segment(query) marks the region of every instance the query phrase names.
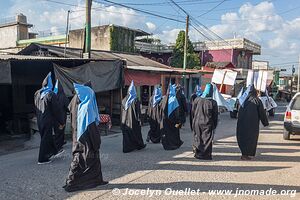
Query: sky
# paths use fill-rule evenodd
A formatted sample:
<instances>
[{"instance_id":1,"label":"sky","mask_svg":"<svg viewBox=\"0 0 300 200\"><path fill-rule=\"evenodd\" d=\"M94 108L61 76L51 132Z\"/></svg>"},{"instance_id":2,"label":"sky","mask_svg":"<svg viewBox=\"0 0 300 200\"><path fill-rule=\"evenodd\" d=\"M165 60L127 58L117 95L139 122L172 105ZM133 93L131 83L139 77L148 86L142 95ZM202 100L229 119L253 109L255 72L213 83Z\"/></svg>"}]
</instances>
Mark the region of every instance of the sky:
<instances>
[{"instance_id":1,"label":"sky","mask_svg":"<svg viewBox=\"0 0 300 200\"><path fill-rule=\"evenodd\" d=\"M300 50L300 0L274 0L264 1L254 0L250 1L238 0L174 0L192 17L189 36L192 41L200 41L217 38L226 39L237 37L244 37L261 45L262 49L262 54L253 59L269 61L271 66L279 68L287 68L289 74L292 65L298 66ZM185 29L185 23L180 22L185 20L186 14L168 0L111 0L111 1L124 4L130 7L142 10L172 19L173 20L153 16L128 8L123 7L100 0L93 0L92 25L94 26L98 25L113 24L142 29L161 39L162 43L174 43L179 31ZM71 29L83 28L85 19L85 0L67 0L63 1L57 0L0 0L0 21L5 18L13 17L18 13L22 13L27 16L27 21L34 25L31 32L38 32L40 36L52 34L62 34L65 30L66 25L67 11L71 9L70 20ZM203 30L203 24L210 32ZM199 31L205 35L201 35Z\"/></svg>"}]
</instances>

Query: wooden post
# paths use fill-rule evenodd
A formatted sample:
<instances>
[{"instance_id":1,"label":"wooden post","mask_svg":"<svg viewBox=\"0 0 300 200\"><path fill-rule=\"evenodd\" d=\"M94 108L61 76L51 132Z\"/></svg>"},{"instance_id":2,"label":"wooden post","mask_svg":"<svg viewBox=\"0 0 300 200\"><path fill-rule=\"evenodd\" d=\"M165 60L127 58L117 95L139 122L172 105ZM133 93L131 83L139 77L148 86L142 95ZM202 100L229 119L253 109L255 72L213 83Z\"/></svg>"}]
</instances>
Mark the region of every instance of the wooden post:
<instances>
[{"instance_id":1,"label":"wooden post","mask_svg":"<svg viewBox=\"0 0 300 200\"><path fill-rule=\"evenodd\" d=\"M165 75L161 75L161 84L162 90L162 94L165 94Z\"/></svg>"},{"instance_id":2,"label":"wooden post","mask_svg":"<svg viewBox=\"0 0 300 200\"><path fill-rule=\"evenodd\" d=\"M219 90L220 92L221 93L222 93L222 89L223 89L224 82L227 72L227 70L226 70L223 77L221 85Z\"/></svg>"}]
</instances>

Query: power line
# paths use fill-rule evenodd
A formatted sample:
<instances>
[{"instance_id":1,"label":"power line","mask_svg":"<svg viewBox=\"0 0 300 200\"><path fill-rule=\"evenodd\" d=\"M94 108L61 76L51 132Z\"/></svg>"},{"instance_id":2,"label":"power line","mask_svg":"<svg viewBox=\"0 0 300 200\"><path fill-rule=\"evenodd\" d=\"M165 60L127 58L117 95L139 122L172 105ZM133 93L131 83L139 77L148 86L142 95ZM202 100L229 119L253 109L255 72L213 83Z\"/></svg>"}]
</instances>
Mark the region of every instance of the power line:
<instances>
[{"instance_id":1,"label":"power line","mask_svg":"<svg viewBox=\"0 0 300 200\"><path fill-rule=\"evenodd\" d=\"M227 20L230 21L254 21L264 19L268 17L272 17L272 16L274 17L279 15L283 15L293 11L296 10L298 10L300 7L300 6L298 6L291 9L287 10L286 10L282 12L280 12L277 14L269 15L265 15L255 18L251 18L237 19ZM205 20L219 21L221 19L208 19L206 18Z\"/></svg>"},{"instance_id":2,"label":"power line","mask_svg":"<svg viewBox=\"0 0 300 200\"><path fill-rule=\"evenodd\" d=\"M212 8L198 16L196 17L200 17L207 14L215 9L225 2L227 0L224 0L222 1Z\"/></svg>"},{"instance_id":3,"label":"power line","mask_svg":"<svg viewBox=\"0 0 300 200\"><path fill-rule=\"evenodd\" d=\"M71 10L72 13L76 12L80 12L85 11L85 6L76 5L76 4L65 3L53 0L42 0L40 1L45 1L62 5L71 6L73 7L84 8L84 10ZM98 6L100 7L90 8L93 10L99 10L110 13L118 13L126 15L139 16L144 16L146 15L141 15L129 13L120 12L116 11L109 11L104 8L106 7ZM169 17L157 14L154 15L152 12L152 14L148 14L152 11L143 10L139 11L147 14L151 16L157 17L160 16L162 18L171 20L171 17ZM168 15L172 16L176 16L178 15L165 14ZM176 22L184 22L182 21L176 20L178 21ZM101 2L94 1L94 2L99 3ZM129 8L133 10L135 9L133 8ZM172 19L173 21L177 19ZM161 13L164 14L166 13ZM73 19L72 17L71 19Z\"/></svg>"},{"instance_id":4,"label":"power line","mask_svg":"<svg viewBox=\"0 0 300 200\"><path fill-rule=\"evenodd\" d=\"M159 18L168 19L168 20L178 22L185 23L185 21L178 20L173 18L168 17L153 13L152 12L139 9L132 7L119 3L108 0L102 0L102 1L110 3L114 5L116 5L127 8L133 10L138 11L136 12L141 12L146 14L154 16ZM100 3L99 1L92 0L95 2Z\"/></svg>"},{"instance_id":5,"label":"power line","mask_svg":"<svg viewBox=\"0 0 300 200\"><path fill-rule=\"evenodd\" d=\"M201 35L206 36L204 37L209 38L210 41L213 41L213 39L208 37L206 34L208 33L208 35L212 35L212 34L223 41L227 43L228 43L228 42L218 35L212 31L207 27L203 24L193 17L184 9L173 0L170 0L171 2L183 11L186 15L190 16L192 20L196 21L196 23L199 27L200 28L202 29ZM195 26L194 28L199 32L200 32ZM222 3L226 1L224 0L223 0Z\"/></svg>"},{"instance_id":6,"label":"power line","mask_svg":"<svg viewBox=\"0 0 300 200\"><path fill-rule=\"evenodd\" d=\"M191 16L188 12L179 5L173 0L170 0L171 2L183 11L186 15L191 17L192 21L193 19L197 22L198 22L198 27L200 23L201 26L198 28L200 28L203 30L201 31L193 25L191 24L192 27L199 33L204 37L206 38L215 44L217 43L213 39L206 35L207 32L208 34L207 30L211 32L219 38L225 42L228 43L228 42L219 36L215 33L211 31L211 30L201 23L199 22ZM230 55L231 55L231 52L228 52L226 49L225 52L226 53ZM203 26L204 28L200 27ZM208 35L210 35L209 33Z\"/></svg>"},{"instance_id":7,"label":"power line","mask_svg":"<svg viewBox=\"0 0 300 200\"><path fill-rule=\"evenodd\" d=\"M211 1L199 0L196 0L192 1L176 1L177 4L182 5L193 5L204 4L208 4L219 3L220 1L221 0ZM168 3L166 2L159 2L143 3L125 3L123 2L124 5L135 6L161 6L168 5Z\"/></svg>"},{"instance_id":8,"label":"power line","mask_svg":"<svg viewBox=\"0 0 300 200\"><path fill-rule=\"evenodd\" d=\"M187 15L189 15L188 12L187 12L173 0L169 0L182 11Z\"/></svg>"}]
</instances>

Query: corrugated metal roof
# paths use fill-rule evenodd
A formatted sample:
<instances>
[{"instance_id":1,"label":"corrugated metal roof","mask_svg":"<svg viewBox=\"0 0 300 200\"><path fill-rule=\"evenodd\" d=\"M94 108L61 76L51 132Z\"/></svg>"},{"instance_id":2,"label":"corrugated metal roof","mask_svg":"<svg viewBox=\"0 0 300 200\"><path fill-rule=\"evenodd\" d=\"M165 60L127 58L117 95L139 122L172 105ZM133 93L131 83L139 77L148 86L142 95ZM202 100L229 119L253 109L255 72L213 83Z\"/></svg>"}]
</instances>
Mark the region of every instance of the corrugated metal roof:
<instances>
[{"instance_id":1,"label":"corrugated metal roof","mask_svg":"<svg viewBox=\"0 0 300 200\"><path fill-rule=\"evenodd\" d=\"M126 60L127 64L127 66L149 66L168 69L172 68L168 66L144 57L143 56L138 54L122 53L111 52L111 51L92 50L91 54L91 58L94 59L119 59ZM64 56L64 47L53 46L33 43L19 52L18 54L23 55L30 55L35 51L46 51L50 52L53 56L62 57ZM67 48L66 51L66 57L71 58L81 58L82 56L82 49L74 48Z\"/></svg>"},{"instance_id":2,"label":"corrugated metal roof","mask_svg":"<svg viewBox=\"0 0 300 200\"><path fill-rule=\"evenodd\" d=\"M204 65L207 67L220 68L224 68L229 65L232 65L234 67L232 63L230 62L208 62Z\"/></svg>"},{"instance_id":3,"label":"corrugated metal roof","mask_svg":"<svg viewBox=\"0 0 300 200\"><path fill-rule=\"evenodd\" d=\"M125 60L127 64L127 68L130 69L135 70L165 72L183 73L190 74L203 73L201 72L207 73L202 70L193 70L189 69L185 70L178 68L174 68L160 63L145 57L139 54L125 53L120 53L108 51L92 50L91 53L91 58L97 60L97 59L106 60L114 60L118 59ZM34 52L43 51L47 51L54 56L60 57L64 56L64 48L62 47L46 45L38 44L33 43L18 53L24 55L30 55ZM66 55L69 59L76 58L80 58L82 55L82 49L72 48L66 48Z\"/></svg>"},{"instance_id":4,"label":"corrugated metal roof","mask_svg":"<svg viewBox=\"0 0 300 200\"><path fill-rule=\"evenodd\" d=\"M165 72L175 72L175 70L171 69L160 68L149 66L127 66L128 69L137 70L150 71Z\"/></svg>"},{"instance_id":5,"label":"corrugated metal roof","mask_svg":"<svg viewBox=\"0 0 300 200\"><path fill-rule=\"evenodd\" d=\"M5 54L1 55L0 53L0 60L88 60L90 59L76 58L70 58L54 57L47 57L37 56L21 55L3 55Z\"/></svg>"},{"instance_id":6,"label":"corrugated metal roof","mask_svg":"<svg viewBox=\"0 0 300 200\"><path fill-rule=\"evenodd\" d=\"M92 50L91 54L91 58L94 59L100 59L104 60L111 59L119 59L126 60L127 64L127 66L145 66L143 67L149 66L159 68L167 69L171 69L173 68L168 66L152 60L148 58L146 58L139 54L123 53L118 53L109 51L93 50ZM19 52L18 54L23 55L30 55L34 52L43 51L47 51L53 55L53 56L62 57L64 56L64 47L45 45L33 43ZM71 58L81 58L82 54L82 49L72 48L67 48L66 51L66 57Z\"/></svg>"}]
</instances>

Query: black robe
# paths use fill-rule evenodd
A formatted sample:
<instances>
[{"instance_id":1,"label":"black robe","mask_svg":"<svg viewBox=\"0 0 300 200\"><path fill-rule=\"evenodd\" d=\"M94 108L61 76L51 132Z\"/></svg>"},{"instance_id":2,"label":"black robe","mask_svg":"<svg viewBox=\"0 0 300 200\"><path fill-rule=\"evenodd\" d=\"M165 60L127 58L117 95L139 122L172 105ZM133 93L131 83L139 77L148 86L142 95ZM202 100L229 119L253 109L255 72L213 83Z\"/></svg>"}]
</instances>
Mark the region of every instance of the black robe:
<instances>
[{"instance_id":1,"label":"black robe","mask_svg":"<svg viewBox=\"0 0 300 200\"><path fill-rule=\"evenodd\" d=\"M79 190L91 188L95 187L104 183L102 175L100 157L99 151L101 142L100 134L95 122L91 123L84 134L80 138L77 142L77 114L78 106L80 102L76 94L71 101L69 107L70 112L71 116L71 125L73 141L72 154L73 158L70 167L68 176L66 180L65 190L69 192Z\"/></svg>"},{"instance_id":2,"label":"black robe","mask_svg":"<svg viewBox=\"0 0 300 200\"><path fill-rule=\"evenodd\" d=\"M246 99L243 106L240 106L239 113L238 111L237 132L237 139L239 147L242 153L242 155L247 156L255 156L259 134L259 121L261 121L264 126L268 126L269 125L267 116L262 103L260 99L256 96L256 91L254 90L255 91L250 91L250 93Z\"/></svg>"},{"instance_id":3,"label":"black robe","mask_svg":"<svg viewBox=\"0 0 300 200\"><path fill-rule=\"evenodd\" d=\"M187 108L187 104L185 95L182 93L182 89L179 87L177 87L176 94L177 99L179 104L179 114L180 120L182 125L184 125L186 121L186 113L188 112Z\"/></svg>"},{"instance_id":4,"label":"black robe","mask_svg":"<svg viewBox=\"0 0 300 200\"><path fill-rule=\"evenodd\" d=\"M189 115L190 122L190 126L191 130L193 130L192 125L192 106L194 101L197 97L197 95L198 94L194 93L191 95L190 102L190 117Z\"/></svg>"},{"instance_id":5,"label":"black robe","mask_svg":"<svg viewBox=\"0 0 300 200\"><path fill-rule=\"evenodd\" d=\"M38 162L45 162L49 161L49 158L57 153L59 149L57 149L54 141L53 132L54 121L58 121L61 124L63 124L63 120L61 116L59 114L57 107L57 102L56 95L51 91L49 91L41 100L41 89L37 91L36 92L34 96L34 101L37 119L37 123L41 139L39 151L39 155ZM47 77L46 77L42 84L43 87L47 85Z\"/></svg>"},{"instance_id":6,"label":"black robe","mask_svg":"<svg viewBox=\"0 0 300 200\"><path fill-rule=\"evenodd\" d=\"M218 118L218 106L216 101L212 99L208 99L199 97L197 97L193 102L191 113L192 121L192 127L194 139L193 144L193 148L196 158L201 159L212 159L212 146L214 130L217 126Z\"/></svg>"},{"instance_id":7,"label":"black robe","mask_svg":"<svg viewBox=\"0 0 300 200\"><path fill-rule=\"evenodd\" d=\"M69 102L68 98L66 96L60 83L59 81L58 84L58 91L56 95L57 101L57 108L60 115L63 120L63 124L65 125L66 124L67 116L67 112L69 112L68 108ZM56 148L59 149L63 148L62 147L65 143L65 126L63 129L59 129L59 122L56 120L54 123L54 130L55 136L54 134L55 140Z\"/></svg>"},{"instance_id":8,"label":"black robe","mask_svg":"<svg viewBox=\"0 0 300 200\"><path fill-rule=\"evenodd\" d=\"M136 150L138 150L142 149L146 147L143 140L141 130L141 121L140 117L141 115L140 104L138 100L134 100L127 110L125 110L125 106L128 96L128 94L122 101L122 113L121 128L123 135L123 152L126 153Z\"/></svg>"},{"instance_id":9,"label":"black robe","mask_svg":"<svg viewBox=\"0 0 300 200\"><path fill-rule=\"evenodd\" d=\"M160 102L158 102L153 108L153 96L151 96L149 102L148 109L148 113L149 119L150 129L148 133L148 138L154 143L159 143L161 140L160 123L161 119L160 118Z\"/></svg>"},{"instance_id":10,"label":"black robe","mask_svg":"<svg viewBox=\"0 0 300 200\"><path fill-rule=\"evenodd\" d=\"M162 99L161 104L160 118L161 118L160 126L162 137L162 144L164 149L167 150L174 150L179 148L183 143L183 142L180 138L180 130L182 123L182 119L180 116L179 112L180 107L178 107L173 111L169 117L168 116L168 92L167 91L167 95ZM176 125L180 125L177 128Z\"/></svg>"}]
</instances>

